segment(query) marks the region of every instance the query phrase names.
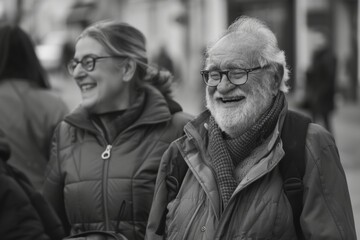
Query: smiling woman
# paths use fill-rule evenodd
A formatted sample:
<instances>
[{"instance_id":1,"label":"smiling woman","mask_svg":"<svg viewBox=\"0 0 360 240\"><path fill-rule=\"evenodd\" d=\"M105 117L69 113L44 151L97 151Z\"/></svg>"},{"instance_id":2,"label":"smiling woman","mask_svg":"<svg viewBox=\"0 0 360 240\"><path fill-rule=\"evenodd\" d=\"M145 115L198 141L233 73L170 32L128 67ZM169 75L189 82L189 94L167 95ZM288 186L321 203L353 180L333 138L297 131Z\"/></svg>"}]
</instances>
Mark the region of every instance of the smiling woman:
<instances>
[{"instance_id":1,"label":"smiling woman","mask_svg":"<svg viewBox=\"0 0 360 240\"><path fill-rule=\"evenodd\" d=\"M74 78L81 91L83 101L82 104L87 110L93 113L103 113L111 111L116 111L125 109L129 107L131 101L135 100L131 98L137 96L136 92L132 92L130 86L130 81L134 75L136 66L134 61L127 61L125 55L115 55L111 56L99 42L93 38L85 35L84 37L79 39L75 47L75 57L70 62L68 66L69 71ZM128 68L124 69L125 63Z\"/></svg>"},{"instance_id":2,"label":"smiling woman","mask_svg":"<svg viewBox=\"0 0 360 240\"><path fill-rule=\"evenodd\" d=\"M48 173L44 187L44 193L56 209L71 235L98 230L124 235L127 239L143 239L152 200L156 176L162 154L171 142L183 134L183 127L190 118L171 97L171 88L172 77L169 72L159 71L149 66L145 45L145 38L139 30L125 23L115 22L100 22L85 29L76 42L74 58L68 63L68 69L80 89L82 100L80 106L71 113L58 128L55 134L51 161L48 166Z\"/></svg>"}]
</instances>

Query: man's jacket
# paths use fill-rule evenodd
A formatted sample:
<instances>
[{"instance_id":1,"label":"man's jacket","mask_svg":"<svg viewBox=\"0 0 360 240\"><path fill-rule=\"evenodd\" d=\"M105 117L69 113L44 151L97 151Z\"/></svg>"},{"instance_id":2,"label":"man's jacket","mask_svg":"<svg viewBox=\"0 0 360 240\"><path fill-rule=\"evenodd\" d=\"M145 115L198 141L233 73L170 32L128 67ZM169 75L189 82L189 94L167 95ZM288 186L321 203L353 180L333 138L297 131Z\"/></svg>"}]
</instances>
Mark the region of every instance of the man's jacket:
<instances>
[{"instance_id":1,"label":"man's jacket","mask_svg":"<svg viewBox=\"0 0 360 240\"><path fill-rule=\"evenodd\" d=\"M153 196L156 176L161 157L164 152L172 141L183 135L183 127L190 120L189 116L182 112L171 114L167 103L159 91L152 87L148 87L145 108L140 117L132 124L118 135L112 143L108 143L102 133L93 125L84 109L79 109L67 117L57 130L53 142L52 154L44 187L44 193L53 205L64 222L70 224L72 234L80 233L85 231L94 230L114 231L118 229L129 239L143 239Z\"/></svg>"},{"instance_id":2,"label":"man's jacket","mask_svg":"<svg viewBox=\"0 0 360 240\"><path fill-rule=\"evenodd\" d=\"M253 151L248 158L256 158L257 163L242 180L238 185L225 209L222 209L221 198L214 173L209 162L207 129L206 124L211 114L207 111L185 126L186 135L174 142L164 154L159 170L153 203L147 229L146 239L195 239L199 240L218 239L271 239L282 240L297 239L294 228L291 207L282 187L283 182L278 167L280 161L284 155L280 135L287 107L286 105L281 113L279 120L271 136L260 146ZM352 209L345 175L341 165L337 148L331 135L319 125L310 124L307 132L305 156L306 167L303 182L304 186L303 209L300 220L301 226L306 239L356 239ZM185 161L189 168L186 173L176 198L167 204L168 193L169 187L167 183L169 173L178 167L176 161ZM167 208L165 232L163 236L156 235L164 208Z\"/></svg>"}]
</instances>

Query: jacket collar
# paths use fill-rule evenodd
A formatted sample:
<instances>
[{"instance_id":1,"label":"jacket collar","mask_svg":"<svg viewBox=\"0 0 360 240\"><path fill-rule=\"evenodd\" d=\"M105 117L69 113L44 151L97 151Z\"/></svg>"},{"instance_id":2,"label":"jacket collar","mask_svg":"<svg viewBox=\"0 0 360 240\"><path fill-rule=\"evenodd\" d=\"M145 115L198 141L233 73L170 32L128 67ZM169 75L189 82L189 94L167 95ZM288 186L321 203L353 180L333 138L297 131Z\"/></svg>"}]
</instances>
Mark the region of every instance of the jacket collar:
<instances>
[{"instance_id":1,"label":"jacket collar","mask_svg":"<svg viewBox=\"0 0 360 240\"><path fill-rule=\"evenodd\" d=\"M159 90L154 87L150 85L143 86L146 96L144 111L133 125L132 127L141 126L139 125L155 124L167 121L171 119L171 114L166 100ZM71 125L76 127L94 132L96 130L90 118L90 115L86 109L80 105L73 111L73 112L66 116L64 120Z\"/></svg>"},{"instance_id":2,"label":"jacket collar","mask_svg":"<svg viewBox=\"0 0 360 240\"><path fill-rule=\"evenodd\" d=\"M207 126L209 118L211 114L207 109L195 119L187 123L184 129L190 144L187 149L184 149L184 158L192 172L203 186L207 195L212 203L214 210L218 218L220 215L220 200L219 198L220 194L218 190L215 186L217 186L216 179L214 174L206 161L210 157L207 151L208 140L207 131ZM238 186L233 195L237 194L242 189L274 168L279 162L284 154L281 147L277 144L280 138L280 134L288 107L286 99L275 128L273 132L269 137L265 144L259 147L258 148L259 152L253 153L248 157L255 157L262 160L252 169ZM276 148L274 155L266 157L271 150ZM198 152L192 151L193 147L197 148ZM199 152L201 158L197 157Z\"/></svg>"},{"instance_id":3,"label":"jacket collar","mask_svg":"<svg viewBox=\"0 0 360 240\"><path fill-rule=\"evenodd\" d=\"M189 139L192 139L196 141L198 146L199 145L204 145L203 148L205 148L207 144L207 127L209 119L211 115L210 110L206 110L201 113L194 119L186 124L184 129L186 134ZM280 133L283 126L283 124L288 107L288 104L286 99L285 98L283 109L282 109L277 123L275 128L273 132L270 136L271 140L267 142L269 144L267 148L271 150L271 147L279 136Z\"/></svg>"}]
</instances>

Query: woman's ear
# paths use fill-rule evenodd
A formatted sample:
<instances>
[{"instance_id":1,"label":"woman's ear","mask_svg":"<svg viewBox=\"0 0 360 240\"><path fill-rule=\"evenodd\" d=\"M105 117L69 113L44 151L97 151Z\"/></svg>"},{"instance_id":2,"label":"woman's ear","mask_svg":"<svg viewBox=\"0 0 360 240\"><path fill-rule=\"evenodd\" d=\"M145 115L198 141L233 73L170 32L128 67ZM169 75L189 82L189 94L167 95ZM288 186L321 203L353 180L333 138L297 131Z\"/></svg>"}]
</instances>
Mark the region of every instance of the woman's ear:
<instances>
[{"instance_id":1,"label":"woman's ear","mask_svg":"<svg viewBox=\"0 0 360 240\"><path fill-rule=\"evenodd\" d=\"M126 64L124 65L123 70L123 81L128 82L132 79L134 75L136 70L136 66L137 66L135 61L131 59L128 59Z\"/></svg>"}]
</instances>

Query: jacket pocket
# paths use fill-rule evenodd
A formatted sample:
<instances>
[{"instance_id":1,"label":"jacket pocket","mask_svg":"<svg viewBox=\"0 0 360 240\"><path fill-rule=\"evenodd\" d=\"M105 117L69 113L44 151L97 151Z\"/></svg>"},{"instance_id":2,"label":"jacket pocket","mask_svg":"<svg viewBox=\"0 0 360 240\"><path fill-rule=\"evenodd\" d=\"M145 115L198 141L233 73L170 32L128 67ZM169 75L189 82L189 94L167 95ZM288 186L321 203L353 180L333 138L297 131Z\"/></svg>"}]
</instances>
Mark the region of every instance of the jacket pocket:
<instances>
[{"instance_id":1,"label":"jacket pocket","mask_svg":"<svg viewBox=\"0 0 360 240\"><path fill-rule=\"evenodd\" d=\"M215 217L211 210L206 194L202 191L193 198L185 198L177 199L169 204L168 207L169 212L167 216L167 225L166 233L167 239L212 239L213 235L214 226L213 222L216 221ZM210 223L210 226L207 226L207 223Z\"/></svg>"}]
</instances>

